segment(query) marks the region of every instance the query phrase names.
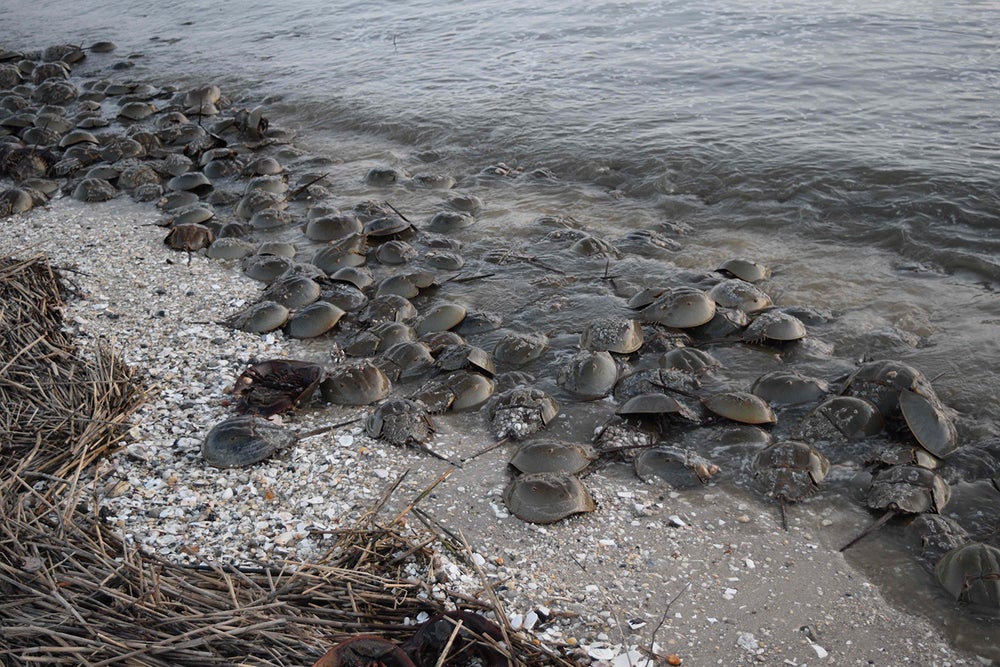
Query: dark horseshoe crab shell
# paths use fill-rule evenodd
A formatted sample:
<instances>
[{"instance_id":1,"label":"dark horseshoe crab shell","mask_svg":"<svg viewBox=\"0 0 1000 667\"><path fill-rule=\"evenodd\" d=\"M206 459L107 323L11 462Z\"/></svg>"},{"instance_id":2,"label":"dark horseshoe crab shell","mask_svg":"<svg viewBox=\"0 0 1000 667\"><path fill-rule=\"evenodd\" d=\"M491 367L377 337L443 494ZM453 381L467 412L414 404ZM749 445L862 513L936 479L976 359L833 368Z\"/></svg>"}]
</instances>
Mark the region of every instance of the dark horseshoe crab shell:
<instances>
[{"instance_id":1,"label":"dark horseshoe crab shell","mask_svg":"<svg viewBox=\"0 0 1000 667\"><path fill-rule=\"evenodd\" d=\"M573 514L594 511L597 505L580 480L575 475L551 473L521 474L512 479L504 491L504 501L509 511L522 520L532 523L543 524L553 523Z\"/></svg>"},{"instance_id":2,"label":"dark horseshoe crab shell","mask_svg":"<svg viewBox=\"0 0 1000 667\"><path fill-rule=\"evenodd\" d=\"M805 443L794 441L783 441L774 443L759 451L754 461L754 474L751 485L761 494L793 502L801 500L813 493L825 478L830 468L830 462L820 453Z\"/></svg>"},{"instance_id":3,"label":"dark horseshoe crab shell","mask_svg":"<svg viewBox=\"0 0 1000 667\"><path fill-rule=\"evenodd\" d=\"M289 410L308 400L322 379L323 371L321 366L311 362L289 359L272 359L253 364L246 369L237 379L231 391L238 399L236 407L238 412L269 416Z\"/></svg>"},{"instance_id":4,"label":"dark horseshoe crab shell","mask_svg":"<svg viewBox=\"0 0 1000 667\"><path fill-rule=\"evenodd\" d=\"M660 445L655 447L641 450L635 457L633 463L636 474L642 481L649 482L655 479L661 479L671 487L677 489L693 488L707 483L713 475L719 472L718 466L691 450L668 445Z\"/></svg>"},{"instance_id":5,"label":"dark horseshoe crab shell","mask_svg":"<svg viewBox=\"0 0 1000 667\"><path fill-rule=\"evenodd\" d=\"M937 474L931 470L916 466L898 465L881 470L875 474L866 497L866 504L873 509L883 509L914 514L926 512L938 512L947 504L951 494L950 486Z\"/></svg>"},{"instance_id":6,"label":"dark horseshoe crab shell","mask_svg":"<svg viewBox=\"0 0 1000 667\"><path fill-rule=\"evenodd\" d=\"M955 599L994 610L1000 609L1000 549L984 543L972 542L951 550L942 557L935 567L935 572L939 582Z\"/></svg>"},{"instance_id":7,"label":"dark horseshoe crab shell","mask_svg":"<svg viewBox=\"0 0 1000 667\"><path fill-rule=\"evenodd\" d=\"M587 445L557 441L545 440L536 440L521 445L509 461L510 465L522 473L554 473L577 474L583 472L597 457L593 448Z\"/></svg>"},{"instance_id":8,"label":"dark horseshoe crab shell","mask_svg":"<svg viewBox=\"0 0 1000 667\"><path fill-rule=\"evenodd\" d=\"M212 466L223 468L249 466L266 459L279 450L292 444L297 440L296 436L282 427L256 416L244 415L227 419L217 424L210 430L202 444L202 454L205 461Z\"/></svg>"}]
</instances>

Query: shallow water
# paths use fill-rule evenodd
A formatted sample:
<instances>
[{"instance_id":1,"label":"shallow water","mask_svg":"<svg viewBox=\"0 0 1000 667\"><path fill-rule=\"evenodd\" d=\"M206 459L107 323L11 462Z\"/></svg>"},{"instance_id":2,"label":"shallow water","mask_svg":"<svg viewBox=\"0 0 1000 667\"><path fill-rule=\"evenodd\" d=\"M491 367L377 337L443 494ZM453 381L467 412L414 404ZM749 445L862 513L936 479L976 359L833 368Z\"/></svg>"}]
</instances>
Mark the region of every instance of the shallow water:
<instances>
[{"instance_id":1,"label":"shallow water","mask_svg":"<svg viewBox=\"0 0 1000 667\"><path fill-rule=\"evenodd\" d=\"M410 173L446 173L458 179L455 190L481 197L486 207L474 226L461 232L466 275L495 274L469 283L447 282L434 296L504 314L504 329L472 340L488 349L505 330L542 330L553 334L553 352L528 369L565 407L560 436L582 440L615 409L610 401L576 404L554 381L554 369L570 354L585 323L597 316L628 313L622 300L641 287L678 282L712 283L711 271L729 257L746 256L774 267L766 288L777 304L809 306L830 313L830 321L809 330L824 347L778 353L724 344L711 349L726 365L711 382L745 390L762 372L787 365L835 384L862 359L897 358L924 371L945 403L955 409L963 444L999 435L1000 241L997 236L1000 45L996 31L1000 6L993 2L749 3L618 2L597 4L582 12L567 2L541 5L505 0L444 5L426 0L414 3L304 3L278 11L272 3L154 5L140 9L119 0L99 0L82 12L69 2L11 0L0 18L5 49L110 39L120 47L113 55L89 57L77 71L178 85L216 82L243 107L264 102L273 123L296 131L302 152L325 159L312 170L327 173L334 204L347 207L366 199L387 199L420 226L427 223L449 194L404 183L378 191L362 181L369 168L388 165ZM682 245L680 251L635 246L620 257L580 256L536 220L543 215L568 216L591 234L617 243L634 229L660 231ZM935 591L918 600L899 594L900 603L944 619L959 644L984 652L989 621L972 623L982 634L959 632L966 615ZM881 549L868 547L850 555L888 591L907 591L912 569L893 567ZM989 489L966 489L957 505L968 518L997 505ZM487 177L480 170L499 161L530 171L545 168L553 177ZM540 260L499 265L484 259L497 250ZM992 509L971 520L984 536L997 524ZM306 245L295 229L274 234ZM127 60L134 68L114 72L109 65ZM309 162L289 150L284 162ZM841 505L842 519L858 511Z\"/></svg>"}]
</instances>

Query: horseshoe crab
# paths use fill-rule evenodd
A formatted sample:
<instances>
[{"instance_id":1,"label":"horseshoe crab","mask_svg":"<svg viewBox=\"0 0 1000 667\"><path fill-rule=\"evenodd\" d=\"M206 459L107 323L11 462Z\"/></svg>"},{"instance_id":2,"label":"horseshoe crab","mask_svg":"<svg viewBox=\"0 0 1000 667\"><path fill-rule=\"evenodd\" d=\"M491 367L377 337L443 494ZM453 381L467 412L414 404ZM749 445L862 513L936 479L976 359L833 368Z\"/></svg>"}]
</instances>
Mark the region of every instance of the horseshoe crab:
<instances>
[{"instance_id":1,"label":"horseshoe crab","mask_svg":"<svg viewBox=\"0 0 1000 667\"><path fill-rule=\"evenodd\" d=\"M873 477L865 501L868 507L878 510L886 510L884 514L856 537L838 550L843 552L900 513L917 514L927 512L938 513L947 503L951 495L950 486L938 474L926 468L909 465L896 465L877 471Z\"/></svg>"},{"instance_id":2,"label":"horseshoe crab","mask_svg":"<svg viewBox=\"0 0 1000 667\"><path fill-rule=\"evenodd\" d=\"M357 363L345 364L338 366L327 373L327 377L321 382L320 387L323 397L326 401L340 405L367 405L386 398L391 390L391 382L382 370L370 361L364 360Z\"/></svg>"},{"instance_id":3,"label":"horseshoe crab","mask_svg":"<svg viewBox=\"0 0 1000 667\"><path fill-rule=\"evenodd\" d=\"M171 248L177 250L192 252L208 247L216 240L210 228L200 224L181 224L172 228L164 239L164 243Z\"/></svg>"},{"instance_id":4,"label":"horseshoe crab","mask_svg":"<svg viewBox=\"0 0 1000 667\"><path fill-rule=\"evenodd\" d=\"M404 341L395 344L388 348L374 361L390 379L395 380L411 378L424 374L432 368L435 361L427 345L418 341ZM425 401L430 408L432 403Z\"/></svg>"},{"instance_id":5,"label":"horseshoe crab","mask_svg":"<svg viewBox=\"0 0 1000 667\"><path fill-rule=\"evenodd\" d=\"M548 425L559 412L559 404L542 390L523 386L516 386L496 396L489 406L488 416L494 435L499 439L510 438L520 440Z\"/></svg>"},{"instance_id":6,"label":"horseshoe crab","mask_svg":"<svg viewBox=\"0 0 1000 667\"><path fill-rule=\"evenodd\" d=\"M435 614L422 624L413 636L403 644L403 648L419 667L437 666L445 655L454 656L441 664L447 667L457 667L477 665L484 667L506 667L511 663L505 653L495 647L504 645L505 639L503 631L495 624L477 613L461 610L455 610Z\"/></svg>"},{"instance_id":7,"label":"horseshoe crab","mask_svg":"<svg viewBox=\"0 0 1000 667\"><path fill-rule=\"evenodd\" d=\"M492 356L484 349L464 343L446 346L437 352L435 365L445 371L463 370L464 369L476 371L492 378L496 372Z\"/></svg>"},{"instance_id":8,"label":"horseshoe crab","mask_svg":"<svg viewBox=\"0 0 1000 667\"><path fill-rule=\"evenodd\" d=\"M614 395L616 399L623 402L637 395L649 393L674 393L684 396L690 396L699 389L701 385L700 381L696 375L678 370L662 368L658 369L642 369L629 374L620 379L614 389Z\"/></svg>"},{"instance_id":9,"label":"horseshoe crab","mask_svg":"<svg viewBox=\"0 0 1000 667\"><path fill-rule=\"evenodd\" d=\"M312 667L417 667L403 649L384 638L368 635L357 635L341 642L326 652Z\"/></svg>"},{"instance_id":10,"label":"horseshoe crab","mask_svg":"<svg viewBox=\"0 0 1000 667\"><path fill-rule=\"evenodd\" d=\"M361 233L363 229L361 222L353 213L348 212L324 216L310 219L303 228L304 235L311 240L319 242L333 241Z\"/></svg>"},{"instance_id":11,"label":"horseshoe crab","mask_svg":"<svg viewBox=\"0 0 1000 667\"><path fill-rule=\"evenodd\" d=\"M718 306L726 308L735 308L747 313L757 312L773 305L771 298L761 289L752 283L739 279L727 279L718 283L710 289L708 295Z\"/></svg>"},{"instance_id":12,"label":"horseshoe crab","mask_svg":"<svg viewBox=\"0 0 1000 667\"><path fill-rule=\"evenodd\" d=\"M825 400L810 412L798 425L796 431L798 438L810 442L838 442L845 439L852 440L877 435L884 430L884 421L877 407L869 400L852 396L835 396Z\"/></svg>"},{"instance_id":13,"label":"horseshoe crab","mask_svg":"<svg viewBox=\"0 0 1000 667\"><path fill-rule=\"evenodd\" d=\"M593 449L586 445L549 440L539 441L535 440L521 445L510 460L509 464L520 472L529 474L550 473L578 474L586 469L598 457Z\"/></svg>"},{"instance_id":14,"label":"horseshoe crab","mask_svg":"<svg viewBox=\"0 0 1000 667\"><path fill-rule=\"evenodd\" d=\"M416 332L421 336L428 333L433 332L450 330L459 324L466 317L467 309L459 304L453 303L440 303L429 310L416 324Z\"/></svg>"},{"instance_id":15,"label":"horseshoe crab","mask_svg":"<svg viewBox=\"0 0 1000 667\"><path fill-rule=\"evenodd\" d=\"M806 337L807 333L805 326L798 318L782 311L770 310L758 314L750 323L743 333L742 340L747 343L756 344L767 343L774 344L789 343Z\"/></svg>"},{"instance_id":16,"label":"horseshoe crab","mask_svg":"<svg viewBox=\"0 0 1000 667\"><path fill-rule=\"evenodd\" d=\"M265 289L261 295L261 299L278 303L289 309L295 309L302 308L317 301L321 293L321 287L316 281L304 276L290 274L278 278Z\"/></svg>"},{"instance_id":17,"label":"horseshoe crab","mask_svg":"<svg viewBox=\"0 0 1000 667\"><path fill-rule=\"evenodd\" d=\"M690 347L679 347L664 353L658 360L658 364L661 368L678 370L690 373L699 374L722 367L722 363L710 354L699 349Z\"/></svg>"},{"instance_id":18,"label":"horseshoe crab","mask_svg":"<svg viewBox=\"0 0 1000 667\"><path fill-rule=\"evenodd\" d=\"M408 299L418 296L423 289L437 285L435 276L428 272L421 271L405 274L397 274L384 279L379 283L375 297L387 295L398 295Z\"/></svg>"},{"instance_id":19,"label":"horseshoe crab","mask_svg":"<svg viewBox=\"0 0 1000 667\"><path fill-rule=\"evenodd\" d=\"M457 333L450 331L432 331L419 336L419 340L428 346L432 355L436 357L446 348L453 345L466 345L465 339Z\"/></svg>"},{"instance_id":20,"label":"horseshoe crab","mask_svg":"<svg viewBox=\"0 0 1000 667\"><path fill-rule=\"evenodd\" d=\"M371 219L364 224L362 234L376 243L396 239L406 240L415 236L416 230L411 223L398 215L392 214Z\"/></svg>"},{"instance_id":21,"label":"horseshoe crab","mask_svg":"<svg viewBox=\"0 0 1000 667\"><path fill-rule=\"evenodd\" d=\"M347 312L352 312L362 309L368 302L368 297L359 289L350 283L332 280L321 285L322 290L320 294L320 300L330 303Z\"/></svg>"},{"instance_id":22,"label":"horseshoe crab","mask_svg":"<svg viewBox=\"0 0 1000 667\"><path fill-rule=\"evenodd\" d=\"M618 367L609 352L603 351L596 352L590 351L580 351L569 362L560 368L557 374L557 383L568 391L584 400L598 399L608 395L614 387L618 379Z\"/></svg>"},{"instance_id":23,"label":"horseshoe crab","mask_svg":"<svg viewBox=\"0 0 1000 667\"><path fill-rule=\"evenodd\" d=\"M414 341L416 337L414 330L406 324L399 322L382 322L356 334L344 345L344 352L351 356L371 356L389 349L398 343Z\"/></svg>"},{"instance_id":24,"label":"horseshoe crab","mask_svg":"<svg viewBox=\"0 0 1000 667\"><path fill-rule=\"evenodd\" d=\"M936 397L929 381L919 370L902 362L891 360L881 360L863 363L846 381L841 393L847 395L865 398L875 404L882 415L889 418L899 416L899 391L908 390L928 398Z\"/></svg>"},{"instance_id":25,"label":"horseshoe crab","mask_svg":"<svg viewBox=\"0 0 1000 667\"><path fill-rule=\"evenodd\" d=\"M373 325L385 322L403 322L413 320L418 314L417 310L409 300L401 296L393 294L375 296L360 312L358 319L361 324Z\"/></svg>"},{"instance_id":26,"label":"horseshoe crab","mask_svg":"<svg viewBox=\"0 0 1000 667\"><path fill-rule=\"evenodd\" d=\"M935 470L940 464L940 460L919 446L896 443L889 443L877 449L872 456L866 459L865 463L876 468L881 468L899 465L912 465Z\"/></svg>"},{"instance_id":27,"label":"horseshoe crab","mask_svg":"<svg viewBox=\"0 0 1000 667\"><path fill-rule=\"evenodd\" d=\"M73 198L83 202L87 202L91 203L108 201L114 198L117 194L117 189L106 180L101 178L92 178L88 177L81 180L75 187L72 194Z\"/></svg>"},{"instance_id":28,"label":"horseshoe crab","mask_svg":"<svg viewBox=\"0 0 1000 667\"><path fill-rule=\"evenodd\" d=\"M251 305L223 320L224 324L249 333L266 333L284 326L289 317L289 309L278 303L266 300Z\"/></svg>"},{"instance_id":29,"label":"horseshoe crab","mask_svg":"<svg viewBox=\"0 0 1000 667\"><path fill-rule=\"evenodd\" d=\"M784 502L797 502L814 493L825 478L830 468L830 463L821 453L804 443L796 441L782 441L770 445L759 451L754 460L752 485L759 493L779 500L780 504L783 528L787 530L784 506Z\"/></svg>"},{"instance_id":30,"label":"horseshoe crab","mask_svg":"<svg viewBox=\"0 0 1000 667\"><path fill-rule=\"evenodd\" d=\"M455 252L447 250L433 250L428 252L423 256L423 260L432 267L446 271L457 271L465 265L465 259L459 254Z\"/></svg>"},{"instance_id":31,"label":"horseshoe crab","mask_svg":"<svg viewBox=\"0 0 1000 667\"><path fill-rule=\"evenodd\" d=\"M476 219L468 213L459 211L440 211L433 216L428 225L428 230L435 232L447 234L472 226Z\"/></svg>"},{"instance_id":32,"label":"horseshoe crab","mask_svg":"<svg viewBox=\"0 0 1000 667\"><path fill-rule=\"evenodd\" d=\"M768 266L749 260L742 258L734 258L724 262L718 267L717 271L726 275L751 283L759 282L768 278L771 276L771 270Z\"/></svg>"},{"instance_id":33,"label":"horseshoe crab","mask_svg":"<svg viewBox=\"0 0 1000 667\"><path fill-rule=\"evenodd\" d=\"M310 398L322 379L323 369L318 364L297 360L273 359L250 365L237 379L231 391L237 398L236 411L241 414L252 414L267 417L294 409Z\"/></svg>"},{"instance_id":34,"label":"horseshoe crab","mask_svg":"<svg viewBox=\"0 0 1000 667\"><path fill-rule=\"evenodd\" d=\"M789 406L815 402L822 399L829 391L829 385L824 381L817 378L808 377L794 371L777 370L762 375L755 381L751 388L751 393L763 399L772 405Z\"/></svg>"},{"instance_id":35,"label":"horseshoe crab","mask_svg":"<svg viewBox=\"0 0 1000 667\"><path fill-rule=\"evenodd\" d=\"M378 406L365 422L366 433L371 437L385 440L396 445L423 445L430 438L434 431L433 425L423 404L412 400L401 398L390 398Z\"/></svg>"},{"instance_id":36,"label":"horseshoe crab","mask_svg":"<svg viewBox=\"0 0 1000 667\"><path fill-rule=\"evenodd\" d=\"M396 239L380 244L374 249L374 255L377 261L382 264L388 266L396 266L405 264L414 259L417 255L417 250L411 245L405 241Z\"/></svg>"},{"instance_id":37,"label":"horseshoe crab","mask_svg":"<svg viewBox=\"0 0 1000 667\"><path fill-rule=\"evenodd\" d=\"M928 451L938 457L946 457L958 447L957 433L951 418L946 413L943 406L935 396L928 397L907 389L902 389L898 397L899 406L906 423L917 442Z\"/></svg>"},{"instance_id":38,"label":"horseshoe crab","mask_svg":"<svg viewBox=\"0 0 1000 667\"><path fill-rule=\"evenodd\" d=\"M503 497L506 506L512 513L523 521L539 524L553 523L573 514L594 511L597 505L577 476L563 473L533 473L519 475L512 479L506 488Z\"/></svg>"},{"instance_id":39,"label":"horseshoe crab","mask_svg":"<svg viewBox=\"0 0 1000 667\"><path fill-rule=\"evenodd\" d=\"M415 398L425 404L431 412L460 411L477 407L486 402L494 392L494 385L493 381L481 374L465 371L455 371L442 378L437 378L429 381L418 392Z\"/></svg>"},{"instance_id":40,"label":"horseshoe crab","mask_svg":"<svg viewBox=\"0 0 1000 667\"><path fill-rule=\"evenodd\" d=\"M210 430L202 444L202 456L208 464L218 468L245 467L264 460L279 450L296 442L300 438L282 427L253 415L243 415L227 419L217 424Z\"/></svg>"},{"instance_id":41,"label":"horseshoe crab","mask_svg":"<svg viewBox=\"0 0 1000 667\"><path fill-rule=\"evenodd\" d=\"M679 419L691 423L700 423L699 416L687 406L672 397L660 392L652 392L637 395L629 399L615 411L617 415L625 417L632 417L648 419L662 432L672 420Z\"/></svg>"},{"instance_id":42,"label":"horseshoe crab","mask_svg":"<svg viewBox=\"0 0 1000 667\"><path fill-rule=\"evenodd\" d=\"M340 308L326 301L317 301L306 306L291 315L285 327L286 334L292 338L301 339L318 337L332 330L346 313Z\"/></svg>"},{"instance_id":43,"label":"horseshoe crab","mask_svg":"<svg viewBox=\"0 0 1000 667\"><path fill-rule=\"evenodd\" d=\"M509 333L499 340L494 349L494 360L500 364L512 366L521 366L539 358L548 347L548 337L542 333Z\"/></svg>"},{"instance_id":44,"label":"horseshoe crab","mask_svg":"<svg viewBox=\"0 0 1000 667\"><path fill-rule=\"evenodd\" d=\"M671 328L691 328L703 325L712 320L716 310L716 303L710 297L700 290L689 287L678 287L667 290L639 312L643 320L658 323Z\"/></svg>"},{"instance_id":45,"label":"horseshoe crab","mask_svg":"<svg viewBox=\"0 0 1000 667\"><path fill-rule=\"evenodd\" d=\"M933 572L936 565L947 552L971 541L969 534L962 526L953 520L938 514L918 514L907 526L907 536L920 549L919 560L926 569Z\"/></svg>"},{"instance_id":46,"label":"horseshoe crab","mask_svg":"<svg viewBox=\"0 0 1000 667\"><path fill-rule=\"evenodd\" d=\"M590 322L581 334L580 347L587 350L598 351L606 351L624 354L629 354L640 349L643 343L643 333L638 320L614 317L598 319Z\"/></svg>"},{"instance_id":47,"label":"horseshoe crab","mask_svg":"<svg viewBox=\"0 0 1000 667\"><path fill-rule=\"evenodd\" d=\"M940 560L934 570L939 582L955 599L994 610L1000 609L1000 549L984 543L972 542L948 551Z\"/></svg>"},{"instance_id":48,"label":"horseshoe crab","mask_svg":"<svg viewBox=\"0 0 1000 667\"><path fill-rule=\"evenodd\" d=\"M703 399L702 403L708 410L717 415L730 420L747 424L774 424L777 420L775 414L768 404L758 396L747 392L734 391L718 393Z\"/></svg>"},{"instance_id":49,"label":"horseshoe crab","mask_svg":"<svg viewBox=\"0 0 1000 667\"><path fill-rule=\"evenodd\" d=\"M634 460L634 468L638 477L645 482L650 482L658 477L674 489L685 489L707 484L711 477L720 471L718 466L691 450L667 445L661 445L638 452Z\"/></svg>"}]
</instances>

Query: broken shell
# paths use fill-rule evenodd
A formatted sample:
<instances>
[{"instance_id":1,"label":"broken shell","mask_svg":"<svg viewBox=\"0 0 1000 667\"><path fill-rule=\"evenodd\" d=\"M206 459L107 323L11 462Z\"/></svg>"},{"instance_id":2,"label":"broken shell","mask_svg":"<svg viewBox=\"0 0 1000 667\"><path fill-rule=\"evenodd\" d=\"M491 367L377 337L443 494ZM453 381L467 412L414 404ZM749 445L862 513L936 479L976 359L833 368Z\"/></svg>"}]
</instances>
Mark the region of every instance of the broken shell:
<instances>
[{"instance_id":1,"label":"broken shell","mask_svg":"<svg viewBox=\"0 0 1000 667\"><path fill-rule=\"evenodd\" d=\"M716 415L735 421L748 424L771 424L777 421L775 414L768 404L762 399L748 392L725 392L712 395L702 400L703 405Z\"/></svg>"},{"instance_id":2,"label":"broken shell","mask_svg":"<svg viewBox=\"0 0 1000 667\"><path fill-rule=\"evenodd\" d=\"M372 362L366 360L361 362L341 365L328 372L327 376L320 385L321 392L326 401L340 405L367 405L386 398L391 390L391 383L388 377Z\"/></svg>"},{"instance_id":3,"label":"broken shell","mask_svg":"<svg viewBox=\"0 0 1000 667\"><path fill-rule=\"evenodd\" d=\"M533 441L520 446L508 463L522 473L553 473L576 474L586 469L598 457L591 446L555 441Z\"/></svg>"},{"instance_id":4,"label":"broken shell","mask_svg":"<svg viewBox=\"0 0 1000 667\"><path fill-rule=\"evenodd\" d=\"M297 439L294 434L279 426L259 417L251 415L244 415L227 419L217 424L210 430L202 444L202 454L205 461L211 465L220 468L245 467L261 461L271 456L277 451L294 443Z\"/></svg>"},{"instance_id":5,"label":"broken shell","mask_svg":"<svg viewBox=\"0 0 1000 667\"><path fill-rule=\"evenodd\" d=\"M573 514L596 510L596 504L582 483L575 475L549 473L521 474L510 481L504 492L504 501L508 509L516 516L524 521L539 524L553 523Z\"/></svg>"},{"instance_id":6,"label":"broken shell","mask_svg":"<svg viewBox=\"0 0 1000 667\"><path fill-rule=\"evenodd\" d=\"M629 354L638 350L643 345L643 335L641 327L637 320L624 318L603 318L590 322L581 336L580 347L584 349L598 351L603 350L625 354Z\"/></svg>"}]
</instances>

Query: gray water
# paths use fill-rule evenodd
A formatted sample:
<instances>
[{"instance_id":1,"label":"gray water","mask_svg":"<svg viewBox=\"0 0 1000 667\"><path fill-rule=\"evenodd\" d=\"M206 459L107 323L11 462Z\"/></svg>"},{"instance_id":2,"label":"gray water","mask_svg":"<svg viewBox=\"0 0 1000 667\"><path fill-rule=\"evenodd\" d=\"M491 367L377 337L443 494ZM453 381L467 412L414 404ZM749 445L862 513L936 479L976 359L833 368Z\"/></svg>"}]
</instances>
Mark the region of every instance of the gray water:
<instances>
[{"instance_id":1,"label":"gray water","mask_svg":"<svg viewBox=\"0 0 1000 667\"><path fill-rule=\"evenodd\" d=\"M862 358L898 358L924 371L945 403L958 411L959 434L965 444L1000 434L1000 298L1000 2L754 2L735 0L668 2L542 3L501 0L458 2L328 2L152 3L140 8L124 0L86 2L6 0L0 21L3 48L32 49L63 42L115 41L115 54L89 58L78 70L179 86L216 82L240 106L264 104L273 123L294 130L301 150L325 158L332 189L344 205L374 197L362 177L373 166L451 174L459 190L482 197L487 209L462 241L470 258L500 246L535 255L572 276L558 280L535 267L519 277L454 286L447 297L506 311L511 328L578 333L582 322L617 306L623 293L681 270L706 272L735 255L771 264L776 274L767 287L778 304L821 307L834 317L814 334L834 351L829 356L804 354L798 368L832 381ZM530 222L542 214L570 216L596 235L615 240L634 229L663 230L683 245L681 252L640 252L615 262L616 288L601 280L605 258L566 258L566 245L548 239ZM868 549L853 557L893 599L932 616L944 615L958 643L984 653L996 650L991 620L974 621L970 638L963 613L927 584L927 595L909 596L913 584ZM777 360L744 350L727 352L728 381L747 384ZM390 192L394 205L425 222L442 204L425 191L399 186ZM526 170L547 169L554 178L483 179L478 172L500 161ZM989 511L977 521L981 535L996 527L996 501L985 491L963 494L963 507L981 502ZM606 414L580 420L582 435ZM111 62L130 62L132 69L111 71ZM549 285L543 303L532 290Z\"/></svg>"}]
</instances>

